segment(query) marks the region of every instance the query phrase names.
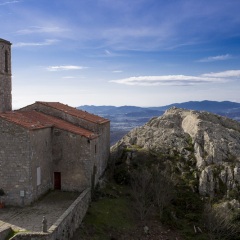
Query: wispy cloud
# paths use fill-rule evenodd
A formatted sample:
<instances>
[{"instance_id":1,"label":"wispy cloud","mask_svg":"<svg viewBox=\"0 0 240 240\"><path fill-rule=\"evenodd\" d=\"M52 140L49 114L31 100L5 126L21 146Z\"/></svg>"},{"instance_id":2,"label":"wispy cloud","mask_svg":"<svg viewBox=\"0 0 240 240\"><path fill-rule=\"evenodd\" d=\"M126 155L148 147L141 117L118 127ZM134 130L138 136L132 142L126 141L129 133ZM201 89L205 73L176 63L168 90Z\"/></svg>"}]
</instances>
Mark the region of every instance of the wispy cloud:
<instances>
[{"instance_id":1,"label":"wispy cloud","mask_svg":"<svg viewBox=\"0 0 240 240\"><path fill-rule=\"evenodd\" d=\"M0 3L0 6L10 4L19 3L20 1L15 0L13 1L6 1L2 3Z\"/></svg>"},{"instance_id":2,"label":"wispy cloud","mask_svg":"<svg viewBox=\"0 0 240 240\"><path fill-rule=\"evenodd\" d=\"M163 46L166 39L171 35L171 29L166 30L164 25L158 28L146 26L139 26L129 27L123 26L125 27L110 27L106 29L96 30L97 34L94 37L98 38L100 36L105 42L109 46L113 49L118 50L150 50L161 47ZM108 50L105 50L105 54L108 56L112 56L114 54Z\"/></svg>"},{"instance_id":3,"label":"wispy cloud","mask_svg":"<svg viewBox=\"0 0 240 240\"><path fill-rule=\"evenodd\" d=\"M187 41L182 43L179 43L168 46L163 49L167 50L176 50L174 49L185 47L197 45L201 43L199 40L196 40L192 39L191 41Z\"/></svg>"},{"instance_id":4,"label":"wispy cloud","mask_svg":"<svg viewBox=\"0 0 240 240\"><path fill-rule=\"evenodd\" d=\"M18 30L16 33L22 35L32 34L35 33L60 33L64 32L69 31L68 29L59 27L58 26L50 27L33 26L30 27L25 29Z\"/></svg>"},{"instance_id":5,"label":"wispy cloud","mask_svg":"<svg viewBox=\"0 0 240 240\"><path fill-rule=\"evenodd\" d=\"M79 28L80 37L85 36L85 37L101 41L106 48L109 47L114 50L141 50L145 51L150 50L173 50L179 48L190 48L194 46L200 46L208 41L217 34L222 37L226 38L225 34L231 33L231 31L236 32L239 24L239 18L236 12L236 7L239 7L239 3L229 4L225 3L220 6L215 0L209 4L208 8L200 1L192 3L191 1L179 1L173 4L161 1L156 1L156 8L152 8L150 13L146 8L146 13L136 20L136 16L142 14L138 10L143 8L147 1L131 1L135 5L130 12L123 8L119 10L113 9L115 14L119 14L124 9L125 16L123 19L120 14L117 22L109 20L105 26L100 25L101 19L96 22L96 28L81 25ZM230 56L210 56L209 58L201 59L203 61L217 61L225 59ZM104 11L109 8L106 4ZM180 9L182 14L179 14ZM109 3L110 7L113 5Z\"/></svg>"},{"instance_id":6,"label":"wispy cloud","mask_svg":"<svg viewBox=\"0 0 240 240\"><path fill-rule=\"evenodd\" d=\"M65 76L61 78L65 79L83 79L86 77L82 76Z\"/></svg>"},{"instance_id":7,"label":"wispy cloud","mask_svg":"<svg viewBox=\"0 0 240 240\"><path fill-rule=\"evenodd\" d=\"M104 57L116 57L123 56L123 54L115 51L110 50L112 51L105 49L104 51L104 55L101 56Z\"/></svg>"},{"instance_id":8,"label":"wispy cloud","mask_svg":"<svg viewBox=\"0 0 240 240\"><path fill-rule=\"evenodd\" d=\"M45 41L41 42L21 42L13 44L13 47L22 47L35 46L33 47L40 46L45 46L52 45L60 41L56 39L46 39Z\"/></svg>"},{"instance_id":9,"label":"wispy cloud","mask_svg":"<svg viewBox=\"0 0 240 240\"><path fill-rule=\"evenodd\" d=\"M111 56L112 54L109 50L105 50L105 54L108 56Z\"/></svg>"},{"instance_id":10,"label":"wispy cloud","mask_svg":"<svg viewBox=\"0 0 240 240\"><path fill-rule=\"evenodd\" d=\"M73 76L65 76L61 78L65 79L75 79L77 77Z\"/></svg>"},{"instance_id":11,"label":"wispy cloud","mask_svg":"<svg viewBox=\"0 0 240 240\"><path fill-rule=\"evenodd\" d=\"M60 71L75 70L79 70L86 69L87 67L72 65L63 65L61 66L51 66L47 67L47 70L50 71Z\"/></svg>"},{"instance_id":12,"label":"wispy cloud","mask_svg":"<svg viewBox=\"0 0 240 240\"><path fill-rule=\"evenodd\" d=\"M203 74L202 76L208 77L212 77L227 78L240 78L240 70L226 70L228 71L219 72Z\"/></svg>"},{"instance_id":13,"label":"wispy cloud","mask_svg":"<svg viewBox=\"0 0 240 240\"><path fill-rule=\"evenodd\" d=\"M226 71L217 73L211 73L203 74L198 76L178 75L171 75L149 76L144 76L132 77L121 79L108 81L110 82L127 85L138 86L159 86L157 85L166 86L192 86L202 84L221 83L225 83L230 81L231 80L240 78L240 70L228 70L230 71Z\"/></svg>"},{"instance_id":14,"label":"wispy cloud","mask_svg":"<svg viewBox=\"0 0 240 240\"><path fill-rule=\"evenodd\" d=\"M124 71L120 70L115 70L111 72L115 73L122 73Z\"/></svg>"},{"instance_id":15,"label":"wispy cloud","mask_svg":"<svg viewBox=\"0 0 240 240\"><path fill-rule=\"evenodd\" d=\"M229 54L225 54L225 55L212 56L198 60L198 62L207 62L222 61L227 60L232 58L233 57Z\"/></svg>"}]
</instances>

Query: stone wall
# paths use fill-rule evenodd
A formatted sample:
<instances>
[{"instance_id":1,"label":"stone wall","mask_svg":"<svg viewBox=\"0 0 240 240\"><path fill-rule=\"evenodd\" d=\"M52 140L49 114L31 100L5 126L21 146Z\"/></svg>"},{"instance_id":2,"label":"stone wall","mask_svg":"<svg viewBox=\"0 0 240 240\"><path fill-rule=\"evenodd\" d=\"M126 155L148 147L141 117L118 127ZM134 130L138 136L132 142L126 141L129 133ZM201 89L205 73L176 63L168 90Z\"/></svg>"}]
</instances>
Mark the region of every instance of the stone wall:
<instances>
[{"instance_id":1,"label":"stone wall","mask_svg":"<svg viewBox=\"0 0 240 240\"><path fill-rule=\"evenodd\" d=\"M11 43L7 41L0 39L0 112L11 111L12 109L12 97L11 90L12 92L11 79Z\"/></svg>"},{"instance_id":2,"label":"stone wall","mask_svg":"<svg viewBox=\"0 0 240 240\"><path fill-rule=\"evenodd\" d=\"M0 112L12 111L12 96L11 92L12 88L11 83L11 75L7 74L2 74L0 71Z\"/></svg>"},{"instance_id":3,"label":"stone wall","mask_svg":"<svg viewBox=\"0 0 240 240\"><path fill-rule=\"evenodd\" d=\"M29 189L30 184L29 179L29 173L30 165L29 161L30 149L29 135L27 131L23 128L10 122L0 119L0 170L1 168L0 175L0 186L4 191L6 195L4 198L5 204L14 205L19 205L23 204L23 200L20 196L20 191L25 191L25 189ZM29 193L27 191L25 195L25 200L27 201L29 197Z\"/></svg>"},{"instance_id":4,"label":"stone wall","mask_svg":"<svg viewBox=\"0 0 240 240\"><path fill-rule=\"evenodd\" d=\"M82 136L59 129L54 128L53 133L53 152L53 172L59 172L61 175L61 189L68 191L82 191L87 188L91 186L91 179L93 168L93 160L92 156L91 147L92 141L88 141L88 139Z\"/></svg>"},{"instance_id":5,"label":"stone wall","mask_svg":"<svg viewBox=\"0 0 240 240\"><path fill-rule=\"evenodd\" d=\"M50 189L52 189L53 185L52 160L52 132L51 128L44 128L46 129L41 129L29 131L30 143L30 160L29 158L31 169L30 167L31 175L30 173L31 193L31 197L32 201L36 200Z\"/></svg>"},{"instance_id":6,"label":"stone wall","mask_svg":"<svg viewBox=\"0 0 240 240\"><path fill-rule=\"evenodd\" d=\"M0 240L5 240L7 237L12 231L11 227L1 227L0 230Z\"/></svg>"},{"instance_id":7,"label":"stone wall","mask_svg":"<svg viewBox=\"0 0 240 240\"><path fill-rule=\"evenodd\" d=\"M68 191L82 191L87 188L91 186L91 177L93 166L93 161L91 157L90 146L88 139L79 135L55 128L53 131L53 172L61 172L61 189Z\"/></svg>"},{"instance_id":8,"label":"stone wall","mask_svg":"<svg viewBox=\"0 0 240 240\"><path fill-rule=\"evenodd\" d=\"M102 127L102 133L100 137L100 138L102 153L101 152L103 160L102 165L102 169L101 174L103 174L103 170L104 172L106 168L110 157L110 122L109 122L103 126Z\"/></svg>"},{"instance_id":9,"label":"stone wall","mask_svg":"<svg viewBox=\"0 0 240 240\"><path fill-rule=\"evenodd\" d=\"M80 195L73 203L63 214L55 223L54 225L49 228L47 233L19 233L10 239L11 240L65 240L69 240L73 235L75 231L80 225L87 211L90 202L91 196L91 192L90 187L80 194Z\"/></svg>"},{"instance_id":10,"label":"stone wall","mask_svg":"<svg viewBox=\"0 0 240 240\"><path fill-rule=\"evenodd\" d=\"M97 167L97 171L96 176L98 180L103 174L105 170L106 169L110 154L110 122L98 126L100 127L99 128L98 132L99 136L99 139L96 146L96 151L97 151L95 160L95 164Z\"/></svg>"},{"instance_id":11,"label":"stone wall","mask_svg":"<svg viewBox=\"0 0 240 240\"><path fill-rule=\"evenodd\" d=\"M52 186L51 158L52 154L51 135L51 129L48 128L30 131L20 126L4 120L5 119L0 119L0 147L1 145L0 154L0 187L5 191L4 201L6 205L25 205L29 204L35 200L40 196L49 190ZM40 176L37 176L37 168L40 168ZM39 177L40 182L37 183L37 177Z\"/></svg>"}]
</instances>

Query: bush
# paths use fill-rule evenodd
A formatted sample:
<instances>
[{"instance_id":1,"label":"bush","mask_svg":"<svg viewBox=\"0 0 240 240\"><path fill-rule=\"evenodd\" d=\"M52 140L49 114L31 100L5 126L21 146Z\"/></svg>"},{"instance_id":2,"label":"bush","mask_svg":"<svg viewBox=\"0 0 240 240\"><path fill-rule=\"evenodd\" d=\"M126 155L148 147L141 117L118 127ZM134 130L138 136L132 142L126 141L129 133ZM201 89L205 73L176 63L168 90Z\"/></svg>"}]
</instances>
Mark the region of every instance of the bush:
<instances>
[{"instance_id":1,"label":"bush","mask_svg":"<svg viewBox=\"0 0 240 240\"><path fill-rule=\"evenodd\" d=\"M214 209L210 204L206 204L203 215L206 228L208 232L209 239L214 240L239 240L240 238L240 233L239 226L236 225L232 220L232 213L230 209L225 209L223 212L223 209Z\"/></svg>"},{"instance_id":2,"label":"bush","mask_svg":"<svg viewBox=\"0 0 240 240\"><path fill-rule=\"evenodd\" d=\"M162 174L160 170L155 168L151 169L144 169L139 170L135 170L132 174L131 181L132 193L132 197L134 200L134 206L141 220L144 220L150 211L151 209L155 208L161 220L163 214L164 208L169 205L174 195L174 186L168 178Z\"/></svg>"},{"instance_id":3,"label":"bush","mask_svg":"<svg viewBox=\"0 0 240 240\"><path fill-rule=\"evenodd\" d=\"M146 169L139 171L135 170L132 174L131 180L132 196L132 197L134 201L134 207L141 220L144 220L149 213L151 209L153 206L153 201L152 180L152 176L150 172Z\"/></svg>"},{"instance_id":4,"label":"bush","mask_svg":"<svg viewBox=\"0 0 240 240\"><path fill-rule=\"evenodd\" d=\"M120 165L115 168L114 173L114 177L113 175L115 182L116 180L116 183L120 184L129 185L130 183L130 174L127 168L127 165L123 163L123 164Z\"/></svg>"}]
</instances>

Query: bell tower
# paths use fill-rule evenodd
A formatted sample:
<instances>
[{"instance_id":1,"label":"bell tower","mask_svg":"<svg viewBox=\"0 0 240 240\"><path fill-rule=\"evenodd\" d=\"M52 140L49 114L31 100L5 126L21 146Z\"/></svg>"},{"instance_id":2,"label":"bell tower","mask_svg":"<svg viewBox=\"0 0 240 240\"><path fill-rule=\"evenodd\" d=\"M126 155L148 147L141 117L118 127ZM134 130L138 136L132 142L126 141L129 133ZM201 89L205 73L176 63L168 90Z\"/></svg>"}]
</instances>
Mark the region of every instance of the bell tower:
<instances>
[{"instance_id":1,"label":"bell tower","mask_svg":"<svg viewBox=\"0 0 240 240\"><path fill-rule=\"evenodd\" d=\"M0 38L0 113L13 110L12 109L12 81L11 76L12 78L11 67L11 43L8 41Z\"/></svg>"}]
</instances>

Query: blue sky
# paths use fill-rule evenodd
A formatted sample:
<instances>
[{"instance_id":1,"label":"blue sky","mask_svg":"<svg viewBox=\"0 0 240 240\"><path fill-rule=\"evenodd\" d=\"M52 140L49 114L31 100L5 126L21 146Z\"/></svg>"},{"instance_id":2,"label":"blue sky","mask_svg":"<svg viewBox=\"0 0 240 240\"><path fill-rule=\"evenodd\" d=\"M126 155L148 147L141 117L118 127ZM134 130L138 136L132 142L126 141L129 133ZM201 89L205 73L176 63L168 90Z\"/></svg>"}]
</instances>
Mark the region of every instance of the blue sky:
<instances>
[{"instance_id":1,"label":"blue sky","mask_svg":"<svg viewBox=\"0 0 240 240\"><path fill-rule=\"evenodd\" d=\"M215 100L220 101L227 100L240 102L240 1L234 0L128 0L0 0L0 9L1 33L0 37L12 42L13 100L13 105L15 109L37 101L59 101L72 106L89 105L112 105L161 106L172 103L194 100Z\"/></svg>"}]
</instances>

